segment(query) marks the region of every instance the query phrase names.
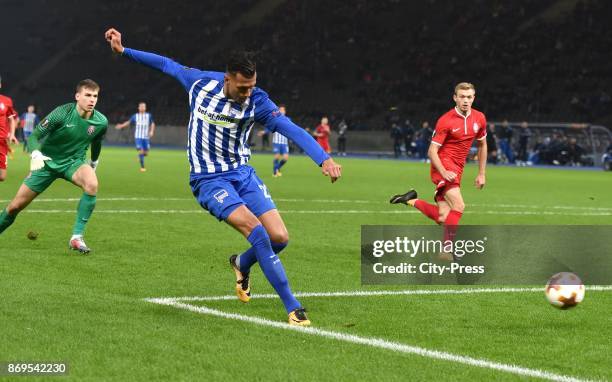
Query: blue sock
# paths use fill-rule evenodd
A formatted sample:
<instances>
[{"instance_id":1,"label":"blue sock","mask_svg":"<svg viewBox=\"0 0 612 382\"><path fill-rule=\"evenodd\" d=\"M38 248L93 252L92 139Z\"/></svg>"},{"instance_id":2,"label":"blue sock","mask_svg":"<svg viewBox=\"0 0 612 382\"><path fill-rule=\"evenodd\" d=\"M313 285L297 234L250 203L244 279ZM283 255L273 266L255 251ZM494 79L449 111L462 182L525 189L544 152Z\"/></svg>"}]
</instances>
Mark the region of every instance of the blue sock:
<instances>
[{"instance_id":1,"label":"blue sock","mask_svg":"<svg viewBox=\"0 0 612 382\"><path fill-rule=\"evenodd\" d=\"M253 230L247 239L255 249L257 260L265 276L280 297L288 313L302 306L293 295L290 289L286 274L281 262L277 255L273 252L270 239L265 229L262 225L258 225Z\"/></svg>"},{"instance_id":2,"label":"blue sock","mask_svg":"<svg viewBox=\"0 0 612 382\"><path fill-rule=\"evenodd\" d=\"M145 167L144 162L144 154L138 154L141 168L144 168Z\"/></svg>"},{"instance_id":3,"label":"blue sock","mask_svg":"<svg viewBox=\"0 0 612 382\"><path fill-rule=\"evenodd\" d=\"M250 268L257 262L257 260L254 247L250 247L250 248L238 257L236 261L239 266L240 271L244 273L250 272ZM288 242L283 243L279 243L271 242L272 249L275 254L280 253L288 244Z\"/></svg>"},{"instance_id":4,"label":"blue sock","mask_svg":"<svg viewBox=\"0 0 612 382\"><path fill-rule=\"evenodd\" d=\"M279 168L279 163L278 159L274 159L273 164L273 174L277 174L276 173Z\"/></svg>"},{"instance_id":5,"label":"blue sock","mask_svg":"<svg viewBox=\"0 0 612 382\"><path fill-rule=\"evenodd\" d=\"M285 160L280 160L278 164L278 170L280 170L287 161Z\"/></svg>"}]
</instances>

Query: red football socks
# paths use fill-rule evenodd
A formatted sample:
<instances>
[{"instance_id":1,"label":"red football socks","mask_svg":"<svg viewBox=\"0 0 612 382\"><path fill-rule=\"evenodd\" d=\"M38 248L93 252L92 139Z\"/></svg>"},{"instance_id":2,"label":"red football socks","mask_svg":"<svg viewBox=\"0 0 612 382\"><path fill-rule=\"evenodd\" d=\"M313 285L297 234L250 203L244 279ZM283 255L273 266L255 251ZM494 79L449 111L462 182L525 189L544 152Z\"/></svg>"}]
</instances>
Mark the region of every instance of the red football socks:
<instances>
[{"instance_id":1,"label":"red football socks","mask_svg":"<svg viewBox=\"0 0 612 382\"><path fill-rule=\"evenodd\" d=\"M455 210L451 210L448 215L444 223L445 225L454 226L458 225L460 220L462 216L462 212L457 211Z\"/></svg>"},{"instance_id":2,"label":"red football socks","mask_svg":"<svg viewBox=\"0 0 612 382\"><path fill-rule=\"evenodd\" d=\"M422 200L418 199L417 199L414 205L414 207L421 211L423 214L431 219L435 222L438 223L439 214L437 205L430 204Z\"/></svg>"},{"instance_id":3,"label":"red football socks","mask_svg":"<svg viewBox=\"0 0 612 382\"><path fill-rule=\"evenodd\" d=\"M456 234L457 228L460 220L462 216L461 212L455 210L451 210L448 215L444 223L444 241L449 240L454 241Z\"/></svg>"}]
</instances>

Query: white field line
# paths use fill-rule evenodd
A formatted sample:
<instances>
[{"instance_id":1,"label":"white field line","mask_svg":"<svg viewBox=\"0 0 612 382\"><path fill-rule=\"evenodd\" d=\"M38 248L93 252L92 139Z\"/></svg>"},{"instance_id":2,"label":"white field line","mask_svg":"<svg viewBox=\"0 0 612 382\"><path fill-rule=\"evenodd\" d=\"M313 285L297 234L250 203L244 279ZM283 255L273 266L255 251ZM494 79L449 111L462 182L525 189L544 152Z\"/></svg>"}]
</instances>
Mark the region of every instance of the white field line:
<instances>
[{"instance_id":1,"label":"white field line","mask_svg":"<svg viewBox=\"0 0 612 382\"><path fill-rule=\"evenodd\" d=\"M612 207L596 207L574 206L560 206L556 205L552 206L540 205L511 204L488 204L470 203L465 204L469 207L483 207L506 208L515 208L524 209L522 208L531 209L551 209L574 210L582 210L605 211L612 211Z\"/></svg>"},{"instance_id":2,"label":"white field line","mask_svg":"<svg viewBox=\"0 0 612 382\"><path fill-rule=\"evenodd\" d=\"M484 210L486 211L470 210L469 215L538 215L561 216L612 216L612 211L608 212L560 212L552 211L502 211ZM286 210L278 209L281 214L417 214L420 212L412 209L395 210ZM168 209L164 210L160 209L147 210L129 209L106 210L96 209L95 214L199 214L205 212L203 209L186 210ZM54 209L45 210L41 209L26 209L25 212L30 213L75 213L73 209L66 210Z\"/></svg>"},{"instance_id":3,"label":"white field line","mask_svg":"<svg viewBox=\"0 0 612 382\"><path fill-rule=\"evenodd\" d=\"M409 290L351 291L323 292L298 292L294 294L297 297L360 297L383 296L398 296L421 295L450 295L473 294L504 293L509 293L544 292L544 288L521 288L509 287L507 288L475 288L453 289L419 289ZM236 295L223 295L219 296L195 296L155 298L156 301L180 301L184 302L195 301L212 301L235 300ZM612 291L612 285L592 285L586 287L587 291ZM250 298L259 299L278 299L278 294L253 294Z\"/></svg>"},{"instance_id":4,"label":"white field line","mask_svg":"<svg viewBox=\"0 0 612 382\"><path fill-rule=\"evenodd\" d=\"M342 203L365 204L384 204L388 201L383 201L361 200L339 199L299 199L276 198L272 199L279 202L302 202L325 203Z\"/></svg>"},{"instance_id":5,"label":"white field line","mask_svg":"<svg viewBox=\"0 0 612 382\"><path fill-rule=\"evenodd\" d=\"M225 312L203 306L197 306L184 303L175 298L150 298L145 300L152 303L188 310L196 313L245 322L263 326L292 331L315 336L402 353L411 354L434 359L451 362L504 372L522 376L539 378L553 381L572 382L582 382L587 380L565 375L557 374L542 370L526 368L517 365L500 363L484 359L481 359L445 352L389 341L381 338L365 337L311 327L301 327L291 326L285 323L257 317ZM467 293L519 292L543 291L541 288L498 288L496 289L474 289L435 291L425 291L452 294L456 294L460 291ZM367 294L363 292L357 294L353 292L335 292L311 293L310 296L345 296L384 295L381 293L396 294L400 292L418 292L416 291L372 291ZM610 286L605 286L606 289L588 289L595 290L612 290ZM419 294L435 294L433 293L423 293ZM301 294L302 298L307 294ZM231 296L234 300L236 296ZM478 290L483 292L474 292Z\"/></svg>"},{"instance_id":6,"label":"white field line","mask_svg":"<svg viewBox=\"0 0 612 382\"><path fill-rule=\"evenodd\" d=\"M111 198L97 198L97 201L191 201L195 198L176 198L142 197L115 197ZM33 203L58 202L69 202L80 201L81 197L77 198L38 198L33 201ZM5 200L0 200L0 202L8 202L12 199L3 199Z\"/></svg>"},{"instance_id":7,"label":"white field line","mask_svg":"<svg viewBox=\"0 0 612 382\"><path fill-rule=\"evenodd\" d=\"M96 209L95 212L97 214L197 214L206 213L206 211L202 209L190 210L127 210L104 210ZM53 209L47 210L27 209L23 212L30 213L46 213L50 214L67 213L75 213L76 209L70 210L65 210Z\"/></svg>"},{"instance_id":8,"label":"white field line","mask_svg":"<svg viewBox=\"0 0 612 382\"><path fill-rule=\"evenodd\" d=\"M274 198L275 201L284 202L304 202L327 203L344 203L367 204L384 204L388 202L384 201L362 200L338 199L298 199ZM195 198L168 198L146 197L113 197L111 198L97 198L98 201L191 201ZM32 202L68 202L79 201L81 198L37 198ZM0 199L0 202L8 202L12 199Z\"/></svg>"},{"instance_id":9,"label":"white field line","mask_svg":"<svg viewBox=\"0 0 612 382\"><path fill-rule=\"evenodd\" d=\"M551 206L541 205L511 204L490 204L468 203L468 207L500 208L533 209L559 209L563 210L612 211L612 207L595 207L556 205ZM360 200L338 199L297 199L275 198L273 199L278 202L300 202L323 203L331 203L374 204L387 205L388 201ZM111 198L98 198L97 201L193 201L193 198L169 198L147 197L113 197ZM34 200L34 203L59 202L72 202L79 201L81 198L39 198ZM10 199L0 199L0 203L5 203L10 201Z\"/></svg>"},{"instance_id":10,"label":"white field line","mask_svg":"<svg viewBox=\"0 0 612 382\"><path fill-rule=\"evenodd\" d=\"M612 216L612 210L605 212L576 212L554 211L507 211L487 210L483 211L473 210L469 210L467 214L479 214L502 215L539 215L562 216Z\"/></svg>"},{"instance_id":11,"label":"white field line","mask_svg":"<svg viewBox=\"0 0 612 382\"><path fill-rule=\"evenodd\" d=\"M505 364L492 361L454 354L385 340L381 338L365 337L309 327L303 327L291 326L285 323L262 318L225 312L203 306L196 306L179 302L157 301L152 298L149 302L165 305L198 313L233 320L246 322L262 326L266 326L335 340L388 350L395 352L418 355L424 357L505 372L522 376L539 378L552 381L569 382L587 382L587 380L536 369L531 369L511 364Z\"/></svg>"}]
</instances>

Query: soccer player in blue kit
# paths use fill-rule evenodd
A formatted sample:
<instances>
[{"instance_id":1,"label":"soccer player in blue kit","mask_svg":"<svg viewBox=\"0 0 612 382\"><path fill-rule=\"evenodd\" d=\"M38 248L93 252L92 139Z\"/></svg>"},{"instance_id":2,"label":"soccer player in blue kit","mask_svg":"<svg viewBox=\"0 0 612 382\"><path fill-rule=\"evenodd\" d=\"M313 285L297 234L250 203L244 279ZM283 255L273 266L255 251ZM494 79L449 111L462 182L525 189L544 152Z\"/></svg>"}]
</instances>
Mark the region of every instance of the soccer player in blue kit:
<instances>
[{"instance_id":1,"label":"soccer player in blue kit","mask_svg":"<svg viewBox=\"0 0 612 382\"><path fill-rule=\"evenodd\" d=\"M273 166L273 176L276 177L282 176L280 170L283 166L288 160L289 156L289 148L288 139L277 131L273 133L273 151L274 155ZM282 103L279 107L279 111L284 117L286 114L286 107Z\"/></svg>"},{"instance_id":2,"label":"soccer player in blue kit","mask_svg":"<svg viewBox=\"0 0 612 382\"><path fill-rule=\"evenodd\" d=\"M138 152L140 167L140 172L145 172L146 168L144 162L144 158L147 156L150 149L150 139L153 138L156 126L152 114L147 112L147 107L145 102L140 102L138 105L138 112L132 115L129 120L118 124L114 127L117 129L122 129L130 125L135 127L134 135L136 148Z\"/></svg>"},{"instance_id":3,"label":"soccer player in blue kit","mask_svg":"<svg viewBox=\"0 0 612 382\"><path fill-rule=\"evenodd\" d=\"M183 66L166 57L123 47L120 33L112 28L106 31L105 36L113 51L136 62L159 70L176 78L188 92L190 111L187 152L190 165L190 183L192 191L201 206L218 219L226 222L242 234L252 246L240 256L230 256L230 263L237 276L236 292L241 301L248 302L250 298L249 272L252 265L258 263L267 279L279 295L287 311L289 324L303 326L311 325L304 308L291 292L285 271L277 255L288 245L288 231L266 187L249 164L250 152L247 143L249 134L255 122L264 125L268 131L281 133L299 145L313 161L322 168L322 173L335 182L341 175L341 166L325 153L309 134L282 115L275 103L270 100L267 93L256 86L256 63L245 53L233 53L228 60L225 73L200 70Z\"/></svg>"}]
</instances>

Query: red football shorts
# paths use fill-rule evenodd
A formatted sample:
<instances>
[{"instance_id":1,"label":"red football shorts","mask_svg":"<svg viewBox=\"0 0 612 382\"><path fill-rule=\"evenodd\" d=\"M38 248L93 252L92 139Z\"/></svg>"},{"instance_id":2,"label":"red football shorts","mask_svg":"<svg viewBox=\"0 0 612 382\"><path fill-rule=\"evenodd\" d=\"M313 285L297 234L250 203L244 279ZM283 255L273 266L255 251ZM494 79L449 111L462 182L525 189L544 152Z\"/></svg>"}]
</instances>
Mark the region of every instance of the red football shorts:
<instances>
[{"instance_id":1,"label":"red football shorts","mask_svg":"<svg viewBox=\"0 0 612 382\"><path fill-rule=\"evenodd\" d=\"M436 169L432 167L430 173L432 182L436 185L434 196L434 200L437 202L445 200L444 196L448 190L456 187L460 187L461 179L462 175L462 171L458 172L456 178L451 182L446 181Z\"/></svg>"},{"instance_id":2,"label":"red football shorts","mask_svg":"<svg viewBox=\"0 0 612 382\"><path fill-rule=\"evenodd\" d=\"M323 149L326 153L330 153L331 151L330 147L329 142L328 140L317 140L319 144Z\"/></svg>"},{"instance_id":3,"label":"red football shorts","mask_svg":"<svg viewBox=\"0 0 612 382\"><path fill-rule=\"evenodd\" d=\"M0 169L7 169L7 156L9 149L8 143L6 138L0 138Z\"/></svg>"}]
</instances>

